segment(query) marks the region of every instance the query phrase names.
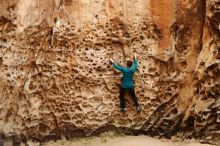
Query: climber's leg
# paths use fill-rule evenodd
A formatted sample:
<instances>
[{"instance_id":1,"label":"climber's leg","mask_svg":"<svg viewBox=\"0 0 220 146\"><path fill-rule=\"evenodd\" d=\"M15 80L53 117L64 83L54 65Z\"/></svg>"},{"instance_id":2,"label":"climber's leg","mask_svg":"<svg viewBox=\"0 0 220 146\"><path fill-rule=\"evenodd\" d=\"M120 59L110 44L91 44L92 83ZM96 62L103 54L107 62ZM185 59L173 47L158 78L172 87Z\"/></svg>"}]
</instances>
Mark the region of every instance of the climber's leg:
<instances>
[{"instance_id":1,"label":"climber's leg","mask_svg":"<svg viewBox=\"0 0 220 146\"><path fill-rule=\"evenodd\" d=\"M134 104L134 105L136 108L137 112L140 112L141 110L138 103L137 96L136 98L134 87L130 89L129 90L129 91L133 100Z\"/></svg>"},{"instance_id":2,"label":"climber's leg","mask_svg":"<svg viewBox=\"0 0 220 146\"><path fill-rule=\"evenodd\" d=\"M135 92L134 88L130 88L129 90L133 101L134 102L134 106L137 106L135 107L139 106L137 98L135 94Z\"/></svg>"},{"instance_id":3,"label":"climber's leg","mask_svg":"<svg viewBox=\"0 0 220 146\"><path fill-rule=\"evenodd\" d=\"M119 94L120 102L120 108L121 110L125 110L126 105L124 95L125 95L125 91L127 91L121 87L120 88L120 96Z\"/></svg>"}]
</instances>

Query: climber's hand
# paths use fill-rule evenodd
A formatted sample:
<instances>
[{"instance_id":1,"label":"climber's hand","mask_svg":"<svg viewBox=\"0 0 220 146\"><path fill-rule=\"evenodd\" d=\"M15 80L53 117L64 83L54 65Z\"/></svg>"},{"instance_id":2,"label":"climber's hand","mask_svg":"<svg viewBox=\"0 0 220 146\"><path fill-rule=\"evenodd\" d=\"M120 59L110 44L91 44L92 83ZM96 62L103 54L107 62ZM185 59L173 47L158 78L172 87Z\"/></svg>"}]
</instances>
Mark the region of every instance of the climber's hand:
<instances>
[{"instance_id":1,"label":"climber's hand","mask_svg":"<svg viewBox=\"0 0 220 146\"><path fill-rule=\"evenodd\" d=\"M110 59L110 63L112 63L113 65L114 61L111 57Z\"/></svg>"},{"instance_id":2,"label":"climber's hand","mask_svg":"<svg viewBox=\"0 0 220 146\"><path fill-rule=\"evenodd\" d=\"M134 53L134 58L136 61L137 58L136 53Z\"/></svg>"}]
</instances>

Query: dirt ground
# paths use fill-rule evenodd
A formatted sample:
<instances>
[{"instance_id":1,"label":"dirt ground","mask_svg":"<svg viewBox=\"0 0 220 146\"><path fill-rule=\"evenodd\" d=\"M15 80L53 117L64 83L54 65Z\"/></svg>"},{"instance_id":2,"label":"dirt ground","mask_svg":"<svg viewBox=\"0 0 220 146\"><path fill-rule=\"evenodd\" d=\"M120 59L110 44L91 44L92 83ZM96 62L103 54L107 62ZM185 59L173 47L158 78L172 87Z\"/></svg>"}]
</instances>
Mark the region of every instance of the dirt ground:
<instances>
[{"instance_id":1,"label":"dirt ground","mask_svg":"<svg viewBox=\"0 0 220 146\"><path fill-rule=\"evenodd\" d=\"M93 137L81 139L76 139L71 141L63 140L59 140L55 142L53 141L48 142L42 145L47 146L212 146L208 144L202 144L194 140L187 141L181 142L176 142L171 140L163 139L156 139L146 136L101 136L99 137ZM29 145L32 146L37 146L40 144L36 143L29 142Z\"/></svg>"}]
</instances>

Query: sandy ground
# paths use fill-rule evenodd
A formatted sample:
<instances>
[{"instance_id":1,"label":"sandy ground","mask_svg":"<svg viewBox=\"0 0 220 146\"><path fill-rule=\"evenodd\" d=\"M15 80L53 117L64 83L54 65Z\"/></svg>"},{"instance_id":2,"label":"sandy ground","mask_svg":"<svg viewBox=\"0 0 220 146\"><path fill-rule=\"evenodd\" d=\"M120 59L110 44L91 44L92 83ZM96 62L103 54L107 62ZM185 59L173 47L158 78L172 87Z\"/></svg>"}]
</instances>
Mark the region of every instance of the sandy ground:
<instances>
[{"instance_id":1,"label":"sandy ground","mask_svg":"<svg viewBox=\"0 0 220 146\"><path fill-rule=\"evenodd\" d=\"M156 139L146 136L119 136L115 137L97 137L74 140L70 141L64 140L59 140L55 142L51 141L42 145L47 146L210 146L212 145L206 144L201 144L193 140L185 142L174 142L170 140L165 140L167 139L161 140ZM34 143L29 143L30 146L37 146L40 144Z\"/></svg>"}]
</instances>

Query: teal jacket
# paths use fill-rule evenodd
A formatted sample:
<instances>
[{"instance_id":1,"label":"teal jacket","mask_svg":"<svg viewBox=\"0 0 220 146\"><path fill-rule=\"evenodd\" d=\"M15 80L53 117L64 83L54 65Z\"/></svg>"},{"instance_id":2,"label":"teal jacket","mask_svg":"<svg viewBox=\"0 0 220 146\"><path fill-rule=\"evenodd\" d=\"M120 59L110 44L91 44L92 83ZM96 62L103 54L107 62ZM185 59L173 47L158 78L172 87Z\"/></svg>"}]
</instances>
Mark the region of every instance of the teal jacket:
<instances>
[{"instance_id":1,"label":"teal jacket","mask_svg":"<svg viewBox=\"0 0 220 146\"><path fill-rule=\"evenodd\" d=\"M123 76L121 82L121 87L125 89L133 88L134 86L133 79L134 73L136 70L138 66L138 62L136 58L133 65L131 68L128 68L117 65L116 63L113 63L113 67L118 70L122 72L123 74Z\"/></svg>"}]
</instances>

